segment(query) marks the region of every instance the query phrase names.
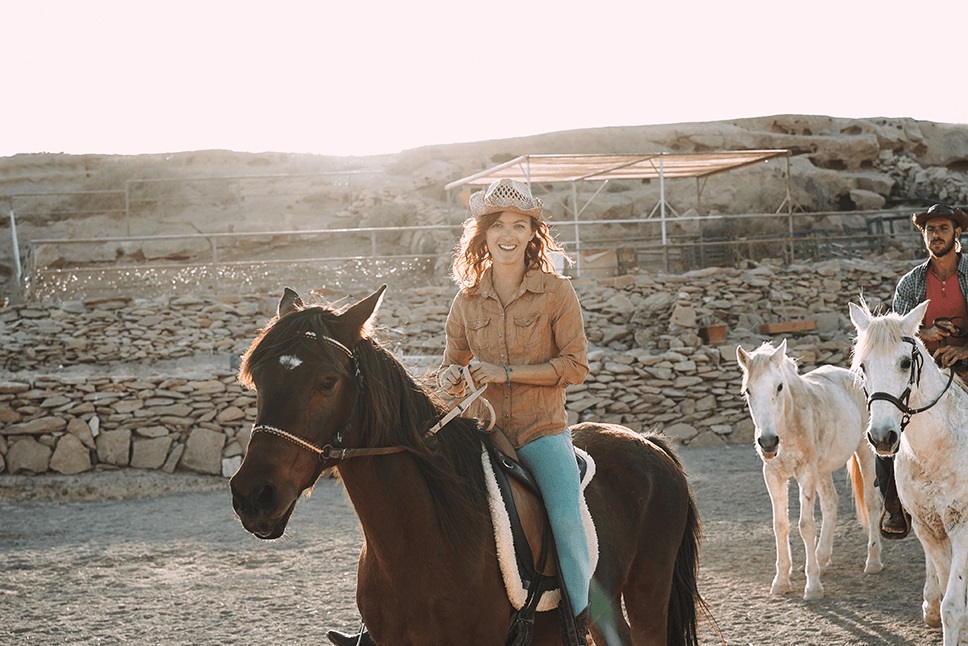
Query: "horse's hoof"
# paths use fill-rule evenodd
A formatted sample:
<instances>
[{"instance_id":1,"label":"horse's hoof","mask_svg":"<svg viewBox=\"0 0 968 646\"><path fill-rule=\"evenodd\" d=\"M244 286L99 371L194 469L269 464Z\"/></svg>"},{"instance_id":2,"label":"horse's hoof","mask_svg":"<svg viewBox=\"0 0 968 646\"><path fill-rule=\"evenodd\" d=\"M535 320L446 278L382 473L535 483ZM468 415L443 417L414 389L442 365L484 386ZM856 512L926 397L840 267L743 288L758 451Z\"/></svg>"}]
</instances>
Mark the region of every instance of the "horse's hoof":
<instances>
[{"instance_id":1,"label":"horse's hoof","mask_svg":"<svg viewBox=\"0 0 968 646\"><path fill-rule=\"evenodd\" d=\"M775 580L774 581L771 586L770 594L775 595L782 595L793 591L792 585L788 582L782 582Z\"/></svg>"},{"instance_id":2,"label":"horse's hoof","mask_svg":"<svg viewBox=\"0 0 968 646\"><path fill-rule=\"evenodd\" d=\"M868 561L865 565L864 574L875 574L880 573L883 569L883 562L879 561Z\"/></svg>"},{"instance_id":3,"label":"horse's hoof","mask_svg":"<svg viewBox=\"0 0 968 646\"><path fill-rule=\"evenodd\" d=\"M942 628L942 622L939 608L929 608L925 602L922 607L923 620L926 625L932 628Z\"/></svg>"},{"instance_id":4,"label":"horse's hoof","mask_svg":"<svg viewBox=\"0 0 968 646\"><path fill-rule=\"evenodd\" d=\"M813 588L807 587L805 590L803 598L806 601L810 601L822 599L824 596L824 590L822 584L817 584L817 586Z\"/></svg>"}]
</instances>

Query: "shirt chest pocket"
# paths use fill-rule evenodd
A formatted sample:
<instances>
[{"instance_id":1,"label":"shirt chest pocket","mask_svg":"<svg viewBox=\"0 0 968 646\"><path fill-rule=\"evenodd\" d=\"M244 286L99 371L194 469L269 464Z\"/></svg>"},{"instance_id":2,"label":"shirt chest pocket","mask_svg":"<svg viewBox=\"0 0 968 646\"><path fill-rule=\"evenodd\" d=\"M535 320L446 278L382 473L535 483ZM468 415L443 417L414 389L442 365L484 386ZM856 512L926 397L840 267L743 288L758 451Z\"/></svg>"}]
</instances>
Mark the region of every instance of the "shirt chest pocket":
<instances>
[{"instance_id":1,"label":"shirt chest pocket","mask_svg":"<svg viewBox=\"0 0 968 646\"><path fill-rule=\"evenodd\" d=\"M466 322L466 333L469 347L475 354L482 349L487 349L489 343L487 338L490 321L489 319L473 319Z\"/></svg>"},{"instance_id":2,"label":"shirt chest pocket","mask_svg":"<svg viewBox=\"0 0 968 646\"><path fill-rule=\"evenodd\" d=\"M510 327L511 342L519 347L531 349L540 342L544 329L544 317L540 314L535 313L528 316L514 318Z\"/></svg>"}]
</instances>

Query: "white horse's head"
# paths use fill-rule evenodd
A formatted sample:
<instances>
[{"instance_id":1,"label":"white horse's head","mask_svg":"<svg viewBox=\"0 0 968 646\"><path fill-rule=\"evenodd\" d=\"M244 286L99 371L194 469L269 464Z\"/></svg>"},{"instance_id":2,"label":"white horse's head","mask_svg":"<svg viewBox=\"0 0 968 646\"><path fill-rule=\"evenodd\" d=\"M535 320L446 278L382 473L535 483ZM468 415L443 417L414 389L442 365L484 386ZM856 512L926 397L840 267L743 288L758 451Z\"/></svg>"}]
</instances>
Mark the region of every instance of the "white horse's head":
<instances>
[{"instance_id":1,"label":"white horse's head","mask_svg":"<svg viewBox=\"0 0 968 646\"><path fill-rule=\"evenodd\" d=\"M896 313L874 316L866 304L849 303L850 317L857 331L851 368L863 381L870 411L868 439L879 455L894 455L899 447L901 434L911 415L910 411L922 405L924 397L919 393L922 368L934 363L917 334L929 303L925 301L903 317Z\"/></svg>"},{"instance_id":2,"label":"white horse's head","mask_svg":"<svg viewBox=\"0 0 968 646\"><path fill-rule=\"evenodd\" d=\"M777 455L780 445L780 429L785 417L786 407L791 404L787 384L790 374L797 375L796 363L786 355L786 339L776 348L768 341L750 354L738 345L736 351L737 361L743 372L742 393L750 410L750 414L755 426L755 447L763 460L769 460Z\"/></svg>"}]
</instances>

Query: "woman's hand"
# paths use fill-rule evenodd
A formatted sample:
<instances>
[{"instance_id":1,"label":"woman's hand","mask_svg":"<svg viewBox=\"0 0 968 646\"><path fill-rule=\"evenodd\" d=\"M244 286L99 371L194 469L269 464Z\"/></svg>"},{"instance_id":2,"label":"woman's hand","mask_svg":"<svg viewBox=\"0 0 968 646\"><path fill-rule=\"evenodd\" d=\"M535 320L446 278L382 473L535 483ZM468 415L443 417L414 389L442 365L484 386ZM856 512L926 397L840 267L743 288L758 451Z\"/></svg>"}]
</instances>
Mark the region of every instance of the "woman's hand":
<instances>
[{"instance_id":1,"label":"woman's hand","mask_svg":"<svg viewBox=\"0 0 968 646\"><path fill-rule=\"evenodd\" d=\"M451 364L439 371L437 377L439 386L448 394L452 396L458 396L462 394L466 384L462 372L462 367L455 364Z\"/></svg>"},{"instance_id":2,"label":"woman's hand","mask_svg":"<svg viewBox=\"0 0 968 646\"><path fill-rule=\"evenodd\" d=\"M470 372L474 381L478 386L490 383L506 383L508 380L508 376L503 365L490 363L481 362L470 367Z\"/></svg>"}]
</instances>

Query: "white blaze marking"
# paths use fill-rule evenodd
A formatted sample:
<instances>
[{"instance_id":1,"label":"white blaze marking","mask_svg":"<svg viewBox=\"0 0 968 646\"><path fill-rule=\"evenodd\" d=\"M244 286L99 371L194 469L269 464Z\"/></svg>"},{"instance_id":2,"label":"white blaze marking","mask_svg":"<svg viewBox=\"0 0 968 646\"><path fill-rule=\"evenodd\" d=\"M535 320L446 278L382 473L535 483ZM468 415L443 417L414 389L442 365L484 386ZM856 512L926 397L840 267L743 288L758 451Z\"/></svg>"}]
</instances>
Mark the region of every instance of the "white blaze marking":
<instances>
[{"instance_id":1,"label":"white blaze marking","mask_svg":"<svg viewBox=\"0 0 968 646\"><path fill-rule=\"evenodd\" d=\"M290 355L280 356L279 361L281 365L291 370L294 369L302 363L302 360L295 356Z\"/></svg>"}]
</instances>

